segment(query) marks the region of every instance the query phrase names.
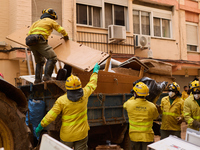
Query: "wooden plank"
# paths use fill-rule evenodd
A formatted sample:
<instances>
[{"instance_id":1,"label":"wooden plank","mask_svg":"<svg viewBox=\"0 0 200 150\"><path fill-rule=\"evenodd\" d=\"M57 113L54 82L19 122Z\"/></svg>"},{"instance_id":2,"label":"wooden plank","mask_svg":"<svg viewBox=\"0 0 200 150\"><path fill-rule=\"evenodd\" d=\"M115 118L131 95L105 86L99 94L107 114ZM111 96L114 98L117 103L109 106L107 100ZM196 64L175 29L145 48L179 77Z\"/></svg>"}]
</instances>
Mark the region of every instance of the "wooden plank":
<instances>
[{"instance_id":1,"label":"wooden plank","mask_svg":"<svg viewBox=\"0 0 200 150\"><path fill-rule=\"evenodd\" d=\"M48 41L49 45L53 47L55 52L57 55L58 60L73 67L77 68L81 70L87 71L91 71L96 63L100 63L99 64L109 57L109 54L106 53L101 51L97 50L91 48L75 42L70 40L66 41L58 36L56 35L50 35ZM7 36L6 38L17 43L21 45L26 46L25 41L25 39L29 30L29 27L24 27L24 28L13 33Z\"/></svg>"},{"instance_id":2,"label":"wooden plank","mask_svg":"<svg viewBox=\"0 0 200 150\"><path fill-rule=\"evenodd\" d=\"M97 89L93 92L96 93L109 94L126 93L130 93L130 91L133 87L133 82L140 79L140 78L136 76L132 76L128 75L115 73L107 72L100 70L98 74L98 78ZM73 74L78 76L80 78L83 88L89 81L90 77L92 73L86 72L81 72L80 70L74 69L73 70Z\"/></svg>"},{"instance_id":3,"label":"wooden plank","mask_svg":"<svg viewBox=\"0 0 200 150\"><path fill-rule=\"evenodd\" d=\"M66 41L63 40L61 45L55 48L54 50L57 55L58 59L62 62L71 66L79 69L85 71L91 71L96 63L100 64L102 62L110 56L107 53L97 50L91 48L75 42L70 40Z\"/></svg>"},{"instance_id":4,"label":"wooden plank","mask_svg":"<svg viewBox=\"0 0 200 150\"><path fill-rule=\"evenodd\" d=\"M126 68L132 68L134 70L140 70L141 67L144 67L145 72L146 71L150 68L149 67L145 65L145 64L135 57L133 57L125 61L121 64L118 66Z\"/></svg>"}]
</instances>

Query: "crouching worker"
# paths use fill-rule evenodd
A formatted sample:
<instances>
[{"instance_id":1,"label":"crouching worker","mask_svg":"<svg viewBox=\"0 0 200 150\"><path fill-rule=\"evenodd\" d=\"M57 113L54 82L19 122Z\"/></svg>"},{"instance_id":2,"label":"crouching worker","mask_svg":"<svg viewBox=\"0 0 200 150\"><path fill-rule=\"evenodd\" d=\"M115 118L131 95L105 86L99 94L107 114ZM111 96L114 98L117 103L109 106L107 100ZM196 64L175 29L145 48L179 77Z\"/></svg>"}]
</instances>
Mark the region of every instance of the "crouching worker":
<instances>
[{"instance_id":1,"label":"crouching worker","mask_svg":"<svg viewBox=\"0 0 200 150\"><path fill-rule=\"evenodd\" d=\"M67 93L59 97L52 108L46 115L42 120L38 126L35 131L37 135L38 135L41 130L55 120L58 115L62 112L62 125L60 131L60 136L61 142L68 146L69 147L73 148L76 150L87 150L88 133L89 127L89 126L87 118L87 105L89 96L93 93L97 86L98 72L100 68L101 67L97 64L96 64L93 70L93 74L91 75L90 80L84 88L82 88L81 82L79 78L77 76L71 75L71 76L67 78L65 86L66 86L67 92Z\"/></svg>"},{"instance_id":2,"label":"crouching worker","mask_svg":"<svg viewBox=\"0 0 200 150\"><path fill-rule=\"evenodd\" d=\"M145 150L147 149L147 145L151 144L154 140L154 133L152 128L153 124L153 120L157 118L159 114L156 107L153 103L146 100L146 96L150 95L149 94L149 89L147 85L142 82L138 82L133 88L133 92L134 96L124 103L123 107L127 110L129 119L129 134L131 141L133 150Z\"/></svg>"}]
</instances>

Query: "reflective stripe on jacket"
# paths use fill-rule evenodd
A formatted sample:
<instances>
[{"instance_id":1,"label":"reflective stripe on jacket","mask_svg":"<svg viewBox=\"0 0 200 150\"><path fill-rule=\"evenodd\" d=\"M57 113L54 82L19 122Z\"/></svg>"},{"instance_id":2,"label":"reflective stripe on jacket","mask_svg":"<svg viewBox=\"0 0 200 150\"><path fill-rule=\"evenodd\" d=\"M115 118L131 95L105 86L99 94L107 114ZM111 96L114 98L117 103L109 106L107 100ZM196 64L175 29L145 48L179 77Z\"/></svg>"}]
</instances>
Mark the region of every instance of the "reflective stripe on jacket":
<instances>
[{"instance_id":1,"label":"reflective stripe on jacket","mask_svg":"<svg viewBox=\"0 0 200 150\"><path fill-rule=\"evenodd\" d=\"M73 102L71 101L67 98L67 94L65 94L57 99L53 107L52 108L46 115L42 120L41 123L42 127L46 127L49 124L56 119L56 118L60 113L62 110L62 124L60 132L60 137L62 141L68 142L72 142L77 141L83 139L87 136L88 136L89 125L87 119L87 105L89 96L93 93L97 86L97 81L98 75L95 73L93 73L90 78L90 80L87 85L83 88L83 91L84 95L77 102Z\"/></svg>"},{"instance_id":2,"label":"reflective stripe on jacket","mask_svg":"<svg viewBox=\"0 0 200 150\"><path fill-rule=\"evenodd\" d=\"M161 102L162 118L162 123L161 128L162 130L166 130L181 131L181 126L178 122L176 118L179 117L183 117L183 110L184 100L183 102L182 98L178 97L173 101L172 106L170 103L169 96L166 96L162 98Z\"/></svg>"},{"instance_id":3,"label":"reflective stripe on jacket","mask_svg":"<svg viewBox=\"0 0 200 150\"><path fill-rule=\"evenodd\" d=\"M191 95L185 100L184 107L184 116L185 120L188 124L188 127L196 130L200 130L198 129L193 127L192 125L194 120L196 120L200 122L200 108L198 104L194 99L194 97L195 96Z\"/></svg>"},{"instance_id":4,"label":"reflective stripe on jacket","mask_svg":"<svg viewBox=\"0 0 200 150\"><path fill-rule=\"evenodd\" d=\"M157 118L159 114L155 105L145 99L131 97L128 101L124 103L123 107L127 110L129 119L129 134L131 141L138 142L153 142L154 138L154 133L152 129L153 124L153 120Z\"/></svg>"},{"instance_id":5,"label":"reflective stripe on jacket","mask_svg":"<svg viewBox=\"0 0 200 150\"><path fill-rule=\"evenodd\" d=\"M49 35L52 33L53 29L54 29L58 32L62 34L63 36L67 36L67 34L64 28L60 26L57 22L52 19L48 18L44 18L39 20L35 22L34 22L30 28L28 35L33 34L39 34L43 35L46 40L47 40Z\"/></svg>"}]
</instances>

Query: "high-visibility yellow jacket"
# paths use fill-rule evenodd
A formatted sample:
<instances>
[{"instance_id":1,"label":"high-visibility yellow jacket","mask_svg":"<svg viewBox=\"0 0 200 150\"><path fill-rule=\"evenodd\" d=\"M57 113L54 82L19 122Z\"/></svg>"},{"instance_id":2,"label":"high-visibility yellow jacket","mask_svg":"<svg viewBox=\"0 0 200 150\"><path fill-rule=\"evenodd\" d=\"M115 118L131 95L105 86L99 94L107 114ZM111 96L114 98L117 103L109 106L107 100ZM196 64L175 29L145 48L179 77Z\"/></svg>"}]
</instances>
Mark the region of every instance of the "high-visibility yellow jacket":
<instances>
[{"instance_id":1,"label":"high-visibility yellow jacket","mask_svg":"<svg viewBox=\"0 0 200 150\"><path fill-rule=\"evenodd\" d=\"M161 128L162 130L166 130L181 131L181 127L176 118L179 117L183 117L183 111L184 101L179 97L178 97L174 100L172 104L170 104L169 96L166 96L162 98L161 102L162 118L162 123Z\"/></svg>"},{"instance_id":2,"label":"high-visibility yellow jacket","mask_svg":"<svg viewBox=\"0 0 200 150\"><path fill-rule=\"evenodd\" d=\"M188 127L196 130L200 130L198 128L194 128L192 125L194 120L196 120L200 122L200 108L198 104L194 99L194 97L195 96L191 95L185 100L184 105L184 109L183 109L185 121L188 123Z\"/></svg>"},{"instance_id":3,"label":"high-visibility yellow jacket","mask_svg":"<svg viewBox=\"0 0 200 150\"><path fill-rule=\"evenodd\" d=\"M39 21L34 22L30 28L28 35L33 34L38 34L43 35L43 37L47 40L49 35L52 33L53 29L54 29L58 32L62 34L63 36L67 36L67 34L64 28L60 26L57 22L52 19L48 18L44 18L42 19L37 20Z\"/></svg>"},{"instance_id":4,"label":"high-visibility yellow jacket","mask_svg":"<svg viewBox=\"0 0 200 150\"><path fill-rule=\"evenodd\" d=\"M88 99L89 97L96 88L97 86L97 81L98 75L97 73L93 73L90 78L90 80L87 85L83 88L83 92L84 94L77 102L73 102L71 101L67 98L67 94L65 94L57 99L53 107L52 108L41 121L41 127L45 127L55 120L56 118L60 113L62 110L62 125L60 131L60 137L62 141L68 142L72 142L76 141L81 140L88 136L88 130L90 129L89 126L87 118L87 107Z\"/></svg>"},{"instance_id":5,"label":"high-visibility yellow jacket","mask_svg":"<svg viewBox=\"0 0 200 150\"><path fill-rule=\"evenodd\" d=\"M157 118L159 114L155 105L145 99L131 97L129 100L124 103L123 107L127 110L129 119L129 134L131 141L138 142L153 142L154 140L154 133L152 129L153 124L153 120Z\"/></svg>"},{"instance_id":6,"label":"high-visibility yellow jacket","mask_svg":"<svg viewBox=\"0 0 200 150\"><path fill-rule=\"evenodd\" d=\"M181 97L184 101L187 97L188 98L189 95L188 95L186 91L183 91L182 93L182 97Z\"/></svg>"}]
</instances>

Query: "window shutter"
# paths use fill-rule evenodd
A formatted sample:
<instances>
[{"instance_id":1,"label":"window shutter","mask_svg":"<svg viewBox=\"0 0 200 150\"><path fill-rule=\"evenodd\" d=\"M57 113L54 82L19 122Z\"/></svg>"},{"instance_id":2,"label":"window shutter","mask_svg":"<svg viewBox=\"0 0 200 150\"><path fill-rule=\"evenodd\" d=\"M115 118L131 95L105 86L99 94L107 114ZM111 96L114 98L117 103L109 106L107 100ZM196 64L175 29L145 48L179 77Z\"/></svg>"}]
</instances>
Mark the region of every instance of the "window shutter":
<instances>
[{"instance_id":1,"label":"window shutter","mask_svg":"<svg viewBox=\"0 0 200 150\"><path fill-rule=\"evenodd\" d=\"M198 45L198 33L197 26L188 24L186 24L186 30L187 44L190 45Z\"/></svg>"},{"instance_id":2,"label":"window shutter","mask_svg":"<svg viewBox=\"0 0 200 150\"><path fill-rule=\"evenodd\" d=\"M153 11L153 17L162 18L171 20L171 14L170 13L166 13L158 12Z\"/></svg>"},{"instance_id":3,"label":"window shutter","mask_svg":"<svg viewBox=\"0 0 200 150\"><path fill-rule=\"evenodd\" d=\"M76 3L88 5L93 6L102 7L102 0L76 0Z\"/></svg>"},{"instance_id":4,"label":"window shutter","mask_svg":"<svg viewBox=\"0 0 200 150\"><path fill-rule=\"evenodd\" d=\"M124 6L128 6L128 0L104 0L105 3L107 3L119 5Z\"/></svg>"}]
</instances>

